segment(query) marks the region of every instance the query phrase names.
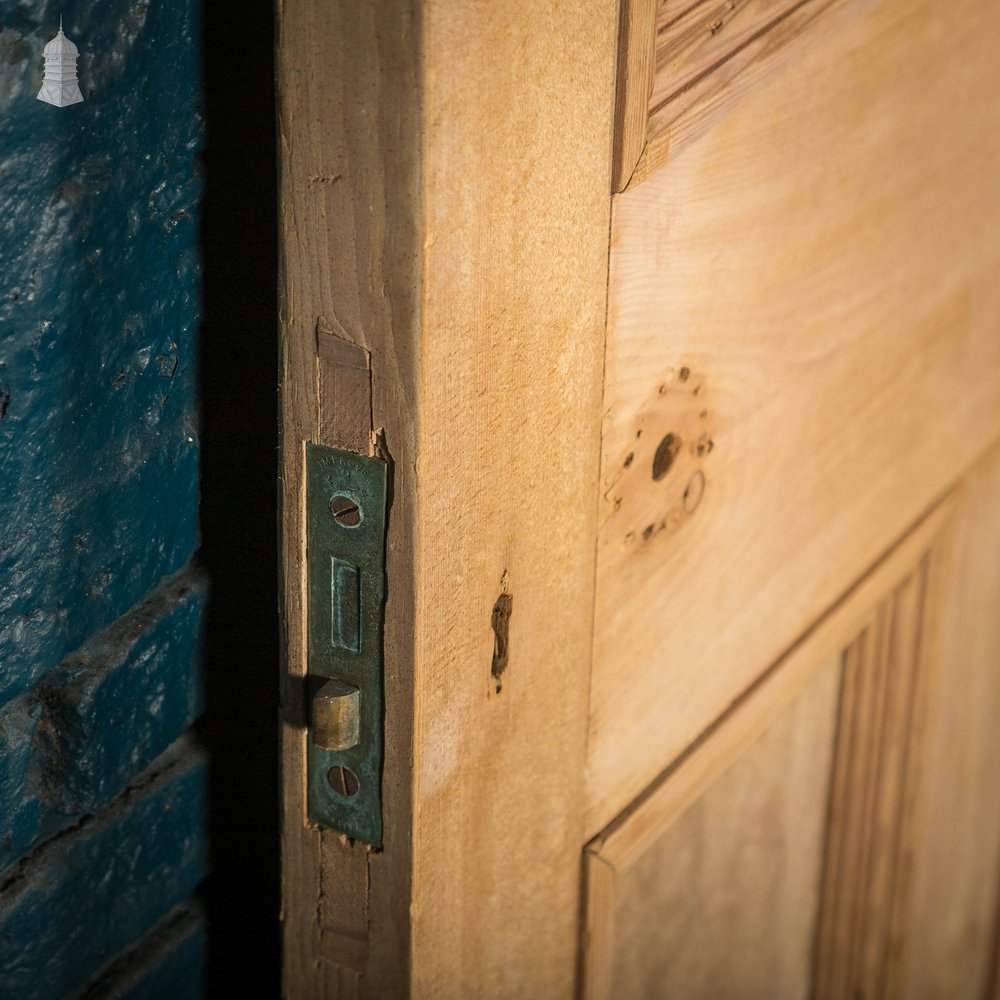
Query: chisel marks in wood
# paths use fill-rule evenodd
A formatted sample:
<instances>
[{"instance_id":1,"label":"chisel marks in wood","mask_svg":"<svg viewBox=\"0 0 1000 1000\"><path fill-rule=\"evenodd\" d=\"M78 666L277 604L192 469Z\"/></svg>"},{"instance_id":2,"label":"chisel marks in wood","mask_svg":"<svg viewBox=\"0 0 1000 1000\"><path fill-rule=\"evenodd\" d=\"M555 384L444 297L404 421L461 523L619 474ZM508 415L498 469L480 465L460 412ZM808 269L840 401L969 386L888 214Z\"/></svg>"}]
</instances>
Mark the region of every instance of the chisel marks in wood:
<instances>
[{"instance_id":1,"label":"chisel marks in wood","mask_svg":"<svg viewBox=\"0 0 1000 1000\"><path fill-rule=\"evenodd\" d=\"M364 454L369 452L369 440L373 427L371 369L371 353L363 346L355 342L336 318L331 321L320 315L316 324L316 349L319 360L318 383L318 422L321 443Z\"/></svg>"}]
</instances>

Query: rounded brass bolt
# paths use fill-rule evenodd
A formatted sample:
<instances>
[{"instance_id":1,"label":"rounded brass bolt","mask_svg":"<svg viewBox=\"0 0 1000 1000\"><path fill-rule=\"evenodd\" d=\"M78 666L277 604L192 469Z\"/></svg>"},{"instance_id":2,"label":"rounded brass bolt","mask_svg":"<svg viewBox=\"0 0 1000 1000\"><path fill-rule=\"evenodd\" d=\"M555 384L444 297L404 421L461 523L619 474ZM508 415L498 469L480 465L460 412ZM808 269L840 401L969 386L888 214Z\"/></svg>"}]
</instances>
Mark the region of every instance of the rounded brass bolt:
<instances>
[{"instance_id":1,"label":"rounded brass bolt","mask_svg":"<svg viewBox=\"0 0 1000 1000\"><path fill-rule=\"evenodd\" d=\"M319 748L331 751L347 750L357 745L360 738L360 689L336 679L325 682L313 697L311 717L313 742Z\"/></svg>"}]
</instances>

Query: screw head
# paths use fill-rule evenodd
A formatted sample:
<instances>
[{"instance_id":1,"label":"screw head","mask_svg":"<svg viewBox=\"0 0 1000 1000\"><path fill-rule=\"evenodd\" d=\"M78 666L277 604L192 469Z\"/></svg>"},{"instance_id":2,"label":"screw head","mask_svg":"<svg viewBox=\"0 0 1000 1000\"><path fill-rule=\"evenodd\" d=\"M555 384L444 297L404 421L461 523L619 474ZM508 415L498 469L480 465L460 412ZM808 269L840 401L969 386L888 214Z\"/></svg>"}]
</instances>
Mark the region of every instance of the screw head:
<instances>
[{"instance_id":1,"label":"screw head","mask_svg":"<svg viewBox=\"0 0 1000 1000\"><path fill-rule=\"evenodd\" d=\"M357 503L346 496L336 495L331 500L329 506L332 515L337 522L343 526L350 527L357 526L361 520L361 511Z\"/></svg>"},{"instance_id":2,"label":"screw head","mask_svg":"<svg viewBox=\"0 0 1000 1000\"><path fill-rule=\"evenodd\" d=\"M356 775L351 769L344 766L337 765L330 768L327 775L328 782L335 793L348 798L354 797L360 791L360 784Z\"/></svg>"}]
</instances>

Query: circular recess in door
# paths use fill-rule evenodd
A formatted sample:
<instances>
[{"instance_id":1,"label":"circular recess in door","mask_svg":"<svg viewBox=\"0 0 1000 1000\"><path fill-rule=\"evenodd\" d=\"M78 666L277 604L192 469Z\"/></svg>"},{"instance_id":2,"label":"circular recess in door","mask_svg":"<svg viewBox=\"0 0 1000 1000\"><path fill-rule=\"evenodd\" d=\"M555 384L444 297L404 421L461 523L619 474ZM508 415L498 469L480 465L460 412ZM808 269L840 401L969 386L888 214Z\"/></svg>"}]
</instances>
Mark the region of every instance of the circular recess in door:
<instances>
[{"instance_id":1,"label":"circular recess in door","mask_svg":"<svg viewBox=\"0 0 1000 1000\"><path fill-rule=\"evenodd\" d=\"M348 799L357 795L360 789L360 784L357 776L352 770L344 766L337 765L330 768L327 774L327 780L334 792Z\"/></svg>"},{"instance_id":2,"label":"circular recess in door","mask_svg":"<svg viewBox=\"0 0 1000 1000\"><path fill-rule=\"evenodd\" d=\"M362 521L362 513L358 504L350 498L343 495L336 495L331 500L329 506L331 513L338 524L347 527L355 527Z\"/></svg>"}]
</instances>

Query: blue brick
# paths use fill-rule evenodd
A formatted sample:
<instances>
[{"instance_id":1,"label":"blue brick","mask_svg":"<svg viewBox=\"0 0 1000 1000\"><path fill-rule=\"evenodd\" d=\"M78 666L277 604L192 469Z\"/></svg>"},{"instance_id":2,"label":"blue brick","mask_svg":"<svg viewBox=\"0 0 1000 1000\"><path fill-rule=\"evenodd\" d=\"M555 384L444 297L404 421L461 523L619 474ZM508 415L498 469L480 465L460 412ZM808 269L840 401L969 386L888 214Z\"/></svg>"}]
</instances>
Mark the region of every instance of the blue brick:
<instances>
[{"instance_id":1,"label":"blue brick","mask_svg":"<svg viewBox=\"0 0 1000 1000\"><path fill-rule=\"evenodd\" d=\"M109 625L186 561L197 544L197 486L196 335L200 311L197 218L200 187L196 157L201 138L196 0L144 4L125 0L78 0L60 5L0 0L0 275L0 445L4 483L0 507L0 704L35 685L44 673L97 629ZM84 103L55 109L34 98L41 83L41 47L54 32L62 11L68 35L78 43Z\"/></svg>"},{"instance_id":2,"label":"blue brick","mask_svg":"<svg viewBox=\"0 0 1000 1000\"><path fill-rule=\"evenodd\" d=\"M176 576L112 626L98 634L47 675L39 687L0 709L0 872L40 838L48 836L109 801L130 783L134 776L165 750L202 711L201 626L206 598L206 581L197 571L188 570Z\"/></svg>"},{"instance_id":3,"label":"blue brick","mask_svg":"<svg viewBox=\"0 0 1000 1000\"><path fill-rule=\"evenodd\" d=\"M204 916L196 902L187 902L173 911L137 945L114 961L81 995L82 1000L199 1000L204 991L206 936Z\"/></svg>"},{"instance_id":4,"label":"blue brick","mask_svg":"<svg viewBox=\"0 0 1000 1000\"><path fill-rule=\"evenodd\" d=\"M200 664L201 625L206 597L205 580L191 572L178 576L127 615L72 654L45 678L38 691L44 708L39 733L39 751L48 810L70 817L92 810L115 795L178 736L203 710Z\"/></svg>"},{"instance_id":5,"label":"blue brick","mask_svg":"<svg viewBox=\"0 0 1000 1000\"><path fill-rule=\"evenodd\" d=\"M41 777L36 750L36 736L41 707L34 699L20 698L0 710L0 829L3 833L0 848L0 870L16 859L40 835L41 815Z\"/></svg>"},{"instance_id":6,"label":"blue brick","mask_svg":"<svg viewBox=\"0 0 1000 1000\"><path fill-rule=\"evenodd\" d=\"M185 738L158 759L133 787L94 818L43 845L36 853L23 860L0 892L0 995L7 1000L42 1000L76 994L104 966L144 936L172 908L189 896L207 872L203 835L206 805L206 768L203 754Z\"/></svg>"}]
</instances>

